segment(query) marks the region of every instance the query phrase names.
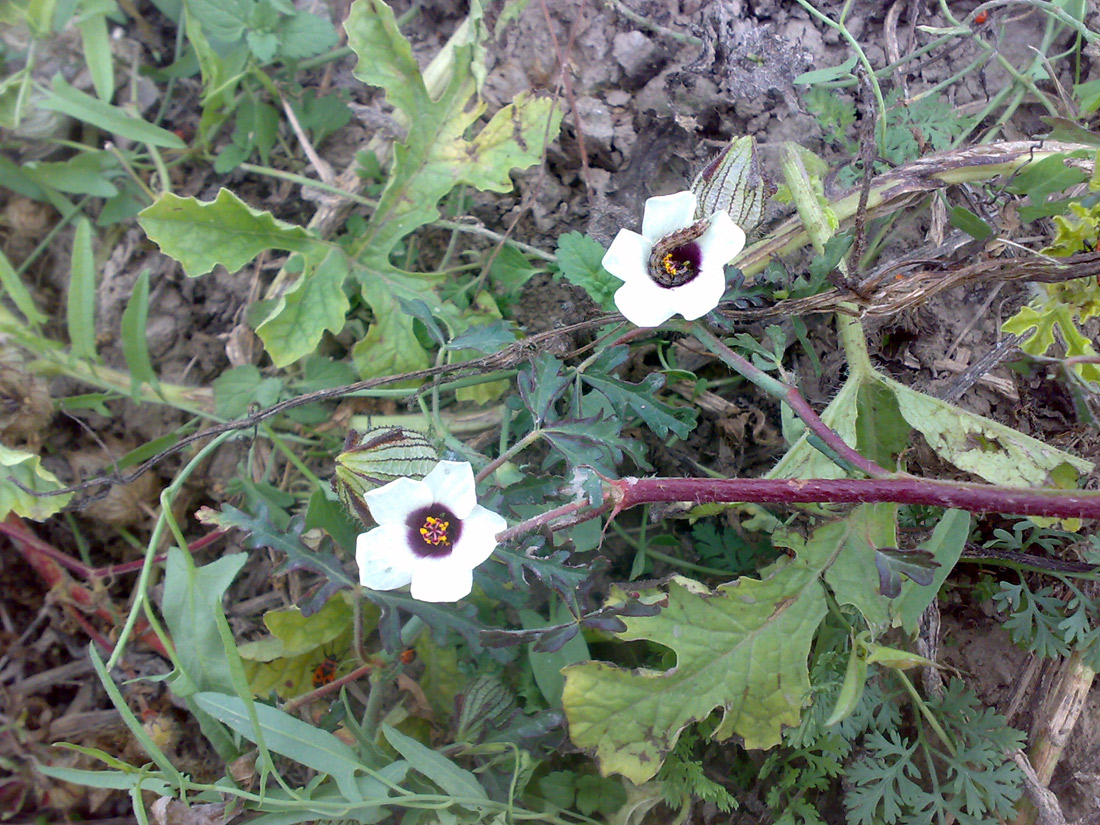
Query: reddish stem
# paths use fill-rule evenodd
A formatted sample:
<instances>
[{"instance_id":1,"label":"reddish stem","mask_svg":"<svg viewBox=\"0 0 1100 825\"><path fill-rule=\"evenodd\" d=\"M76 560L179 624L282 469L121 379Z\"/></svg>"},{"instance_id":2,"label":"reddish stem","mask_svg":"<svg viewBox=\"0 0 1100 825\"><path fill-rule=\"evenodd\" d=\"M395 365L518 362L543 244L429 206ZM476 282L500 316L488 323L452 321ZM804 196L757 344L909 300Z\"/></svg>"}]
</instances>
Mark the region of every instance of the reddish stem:
<instances>
[{"instance_id":1,"label":"reddish stem","mask_svg":"<svg viewBox=\"0 0 1100 825\"><path fill-rule=\"evenodd\" d=\"M60 562L58 558L72 559L33 534L19 516L12 512L5 521L0 523L0 533L9 537L16 548L36 571L51 590L58 590L63 594L61 603L99 645L109 649L111 644L85 620L84 613L93 614L113 627L117 626L119 614L105 593L94 594L91 590L72 581ZM168 654L158 636L149 629L147 621L139 620L135 629L141 641L167 658Z\"/></svg>"},{"instance_id":2,"label":"reddish stem","mask_svg":"<svg viewBox=\"0 0 1100 825\"><path fill-rule=\"evenodd\" d=\"M990 512L1051 517L1100 519L1100 493L1094 492L999 487L995 486L904 477L882 479L793 479L789 480L739 479L626 478L610 482L612 499L619 510L647 503L682 501L698 504L724 502L785 503L863 503L886 502L955 508L978 513Z\"/></svg>"}]
</instances>

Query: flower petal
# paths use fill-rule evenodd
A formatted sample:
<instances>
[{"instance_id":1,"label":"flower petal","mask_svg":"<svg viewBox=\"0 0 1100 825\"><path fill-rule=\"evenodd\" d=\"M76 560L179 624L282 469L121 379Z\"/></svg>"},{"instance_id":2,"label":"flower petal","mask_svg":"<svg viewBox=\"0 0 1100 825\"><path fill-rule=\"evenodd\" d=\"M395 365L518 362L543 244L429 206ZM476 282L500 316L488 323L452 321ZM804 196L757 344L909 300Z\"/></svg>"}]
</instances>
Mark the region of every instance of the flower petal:
<instances>
[{"instance_id":1,"label":"flower petal","mask_svg":"<svg viewBox=\"0 0 1100 825\"><path fill-rule=\"evenodd\" d=\"M495 536L507 528L506 519L478 504L463 522L461 534L452 551L448 560L474 568L489 558L497 544Z\"/></svg>"},{"instance_id":2,"label":"flower petal","mask_svg":"<svg viewBox=\"0 0 1100 825\"><path fill-rule=\"evenodd\" d=\"M364 499L375 521L381 524L396 522L403 524L409 513L433 503L431 489L424 483L403 476L381 487L364 494Z\"/></svg>"},{"instance_id":3,"label":"flower petal","mask_svg":"<svg viewBox=\"0 0 1100 825\"><path fill-rule=\"evenodd\" d=\"M391 590L410 583L413 579L416 559L407 546L405 525L391 522L359 535L356 544L356 560L360 573L360 583L365 587L376 590Z\"/></svg>"},{"instance_id":4,"label":"flower petal","mask_svg":"<svg viewBox=\"0 0 1100 825\"><path fill-rule=\"evenodd\" d=\"M419 565L412 579L411 594L417 600L429 602L450 602L457 601L469 594L472 589L472 569L467 566L454 563L449 560L426 560Z\"/></svg>"},{"instance_id":5,"label":"flower petal","mask_svg":"<svg viewBox=\"0 0 1100 825\"><path fill-rule=\"evenodd\" d=\"M648 260L653 244L643 236L629 230L621 228L602 260L602 266L615 277L628 282L642 278L648 278L647 269Z\"/></svg>"},{"instance_id":6,"label":"flower petal","mask_svg":"<svg viewBox=\"0 0 1100 825\"><path fill-rule=\"evenodd\" d=\"M726 285L723 264L707 264L704 260L702 270L698 276L683 286L664 291L667 293L665 311L671 314L679 313L687 320L694 320L708 313L716 307L725 291Z\"/></svg>"},{"instance_id":7,"label":"flower petal","mask_svg":"<svg viewBox=\"0 0 1100 825\"><path fill-rule=\"evenodd\" d=\"M655 327L667 320L677 311L670 298L676 289L664 289L648 278L627 283L616 291L614 298L616 306L627 320L639 327Z\"/></svg>"},{"instance_id":8,"label":"flower petal","mask_svg":"<svg viewBox=\"0 0 1100 825\"><path fill-rule=\"evenodd\" d=\"M710 225L697 241L701 250L704 268L709 264L723 266L735 258L744 248L746 241L746 234L725 211L720 211L709 217Z\"/></svg>"},{"instance_id":9,"label":"flower petal","mask_svg":"<svg viewBox=\"0 0 1100 825\"><path fill-rule=\"evenodd\" d=\"M477 504L474 475L471 466L468 462L440 461L422 481L431 491L432 501L446 506L458 519L465 519Z\"/></svg>"},{"instance_id":10,"label":"flower petal","mask_svg":"<svg viewBox=\"0 0 1100 825\"><path fill-rule=\"evenodd\" d=\"M672 233L693 224L697 201L696 195L688 190L670 195L651 198L647 200L644 209L642 235L653 243Z\"/></svg>"}]
</instances>

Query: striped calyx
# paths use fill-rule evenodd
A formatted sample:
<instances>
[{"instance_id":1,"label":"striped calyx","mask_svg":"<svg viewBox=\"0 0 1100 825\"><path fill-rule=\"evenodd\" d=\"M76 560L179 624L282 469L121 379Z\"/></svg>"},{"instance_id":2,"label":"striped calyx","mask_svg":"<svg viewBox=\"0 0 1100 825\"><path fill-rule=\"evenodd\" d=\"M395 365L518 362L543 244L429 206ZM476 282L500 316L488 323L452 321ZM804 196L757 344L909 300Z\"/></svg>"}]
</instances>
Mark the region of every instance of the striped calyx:
<instances>
[{"instance_id":1,"label":"striped calyx","mask_svg":"<svg viewBox=\"0 0 1100 825\"><path fill-rule=\"evenodd\" d=\"M690 190L697 196L697 207L695 215L697 219L709 216L719 211L726 211L736 224L749 232L761 222L769 187L761 172L755 139L751 136L744 136L735 139L700 171L691 184Z\"/></svg>"},{"instance_id":2,"label":"striped calyx","mask_svg":"<svg viewBox=\"0 0 1100 825\"><path fill-rule=\"evenodd\" d=\"M438 454L425 435L417 431L401 427L391 426L373 428L361 434L353 430L348 432L343 451L335 459L335 476L333 486L348 510L368 524L374 524L362 499L365 493L403 477L420 480L439 462Z\"/></svg>"}]
</instances>

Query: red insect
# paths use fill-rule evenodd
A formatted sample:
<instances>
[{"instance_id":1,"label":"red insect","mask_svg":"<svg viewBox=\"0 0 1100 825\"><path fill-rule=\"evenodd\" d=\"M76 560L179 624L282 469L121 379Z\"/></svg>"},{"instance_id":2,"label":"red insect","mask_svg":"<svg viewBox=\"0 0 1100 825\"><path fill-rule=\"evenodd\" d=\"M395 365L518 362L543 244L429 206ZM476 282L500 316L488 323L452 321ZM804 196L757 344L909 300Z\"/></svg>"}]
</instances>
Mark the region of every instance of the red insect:
<instances>
[{"instance_id":1,"label":"red insect","mask_svg":"<svg viewBox=\"0 0 1100 825\"><path fill-rule=\"evenodd\" d=\"M975 16L974 21L975 24L980 25L984 24L988 18L988 13L985 11L981 11Z\"/></svg>"},{"instance_id":2,"label":"red insect","mask_svg":"<svg viewBox=\"0 0 1100 825\"><path fill-rule=\"evenodd\" d=\"M332 683L336 677L339 661L334 655L327 654L320 664L314 670L312 676L312 686L316 689Z\"/></svg>"},{"instance_id":3,"label":"red insect","mask_svg":"<svg viewBox=\"0 0 1100 825\"><path fill-rule=\"evenodd\" d=\"M412 647L403 651L400 655L400 660L403 664L407 665L413 662L416 657L416 651Z\"/></svg>"}]
</instances>

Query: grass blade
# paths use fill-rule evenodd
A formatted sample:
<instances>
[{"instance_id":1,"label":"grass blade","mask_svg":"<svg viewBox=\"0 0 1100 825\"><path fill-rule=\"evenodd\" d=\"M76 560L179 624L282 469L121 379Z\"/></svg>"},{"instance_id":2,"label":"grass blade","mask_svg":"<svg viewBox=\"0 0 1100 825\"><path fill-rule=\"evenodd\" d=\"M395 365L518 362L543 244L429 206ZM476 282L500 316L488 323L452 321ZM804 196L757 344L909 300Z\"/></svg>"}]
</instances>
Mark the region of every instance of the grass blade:
<instances>
[{"instance_id":1,"label":"grass blade","mask_svg":"<svg viewBox=\"0 0 1100 825\"><path fill-rule=\"evenodd\" d=\"M0 250L0 283L18 309L27 319L31 324L38 325L43 323L48 319L37 308L30 293L11 265L4 253Z\"/></svg>"},{"instance_id":2,"label":"grass blade","mask_svg":"<svg viewBox=\"0 0 1100 825\"><path fill-rule=\"evenodd\" d=\"M157 375L149 357L146 334L149 296L149 269L143 269L138 278L121 320L121 343L124 356L133 381L131 395L137 401L142 383L147 383L157 389L158 383Z\"/></svg>"},{"instance_id":3,"label":"grass blade","mask_svg":"<svg viewBox=\"0 0 1100 825\"><path fill-rule=\"evenodd\" d=\"M78 358L96 359L95 330L96 277L91 225L87 218L81 216L76 223L67 306L67 324L73 355Z\"/></svg>"}]
</instances>

